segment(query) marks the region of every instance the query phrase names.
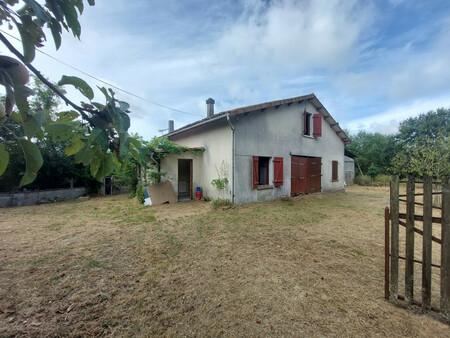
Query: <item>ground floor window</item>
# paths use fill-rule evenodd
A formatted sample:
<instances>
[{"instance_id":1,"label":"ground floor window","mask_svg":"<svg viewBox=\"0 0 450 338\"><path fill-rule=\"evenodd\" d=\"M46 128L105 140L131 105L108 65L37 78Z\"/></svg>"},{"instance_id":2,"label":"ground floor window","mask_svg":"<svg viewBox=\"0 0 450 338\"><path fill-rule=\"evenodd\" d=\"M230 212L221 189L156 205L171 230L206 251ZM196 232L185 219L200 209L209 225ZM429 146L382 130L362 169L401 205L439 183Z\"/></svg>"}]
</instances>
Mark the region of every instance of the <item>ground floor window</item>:
<instances>
[{"instance_id":1,"label":"ground floor window","mask_svg":"<svg viewBox=\"0 0 450 338\"><path fill-rule=\"evenodd\" d=\"M268 185L269 183L269 162L270 158L268 157L259 157L258 174L259 179L258 184L261 185Z\"/></svg>"},{"instance_id":2,"label":"ground floor window","mask_svg":"<svg viewBox=\"0 0 450 338\"><path fill-rule=\"evenodd\" d=\"M332 181L338 181L338 161L332 161Z\"/></svg>"},{"instance_id":3,"label":"ground floor window","mask_svg":"<svg viewBox=\"0 0 450 338\"><path fill-rule=\"evenodd\" d=\"M255 189L259 186L263 186L270 185L271 182L269 177L270 169L269 170L270 165L271 157L263 157L253 156L253 189ZM273 160L273 182L275 187L283 185L283 157L274 157Z\"/></svg>"}]
</instances>

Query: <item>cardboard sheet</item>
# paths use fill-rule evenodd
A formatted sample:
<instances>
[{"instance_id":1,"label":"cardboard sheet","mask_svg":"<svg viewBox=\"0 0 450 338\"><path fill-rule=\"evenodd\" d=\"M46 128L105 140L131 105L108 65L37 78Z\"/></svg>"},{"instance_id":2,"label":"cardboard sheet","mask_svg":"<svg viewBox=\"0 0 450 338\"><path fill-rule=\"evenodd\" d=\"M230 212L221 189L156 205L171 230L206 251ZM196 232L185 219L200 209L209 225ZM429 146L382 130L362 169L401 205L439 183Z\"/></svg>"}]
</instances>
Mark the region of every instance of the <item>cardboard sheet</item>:
<instances>
[{"instance_id":1,"label":"cardboard sheet","mask_svg":"<svg viewBox=\"0 0 450 338\"><path fill-rule=\"evenodd\" d=\"M169 181L166 181L158 183L146 187L146 191L151 201L151 205L156 205L166 203L176 203L178 200L171 182Z\"/></svg>"}]
</instances>

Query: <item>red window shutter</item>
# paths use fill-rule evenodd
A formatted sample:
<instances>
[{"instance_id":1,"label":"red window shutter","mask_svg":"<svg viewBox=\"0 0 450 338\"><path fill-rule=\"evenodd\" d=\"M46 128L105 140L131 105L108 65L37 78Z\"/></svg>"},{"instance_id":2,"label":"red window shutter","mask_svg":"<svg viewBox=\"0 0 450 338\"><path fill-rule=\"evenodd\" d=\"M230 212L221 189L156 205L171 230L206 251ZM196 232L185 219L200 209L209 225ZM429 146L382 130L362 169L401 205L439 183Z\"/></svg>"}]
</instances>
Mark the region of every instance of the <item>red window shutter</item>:
<instances>
[{"instance_id":1,"label":"red window shutter","mask_svg":"<svg viewBox=\"0 0 450 338\"><path fill-rule=\"evenodd\" d=\"M281 157L275 157L274 160L274 186L282 186L283 184L283 158Z\"/></svg>"},{"instance_id":2,"label":"red window shutter","mask_svg":"<svg viewBox=\"0 0 450 338\"><path fill-rule=\"evenodd\" d=\"M321 114L314 114L313 117L313 136L316 137L321 137L322 135L322 118Z\"/></svg>"},{"instance_id":3,"label":"red window shutter","mask_svg":"<svg viewBox=\"0 0 450 338\"><path fill-rule=\"evenodd\" d=\"M332 161L332 179L333 181L337 181L338 179L338 161Z\"/></svg>"},{"instance_id":4,"label":"red window shutter","mask_svg":"<svg viewBox=\"0 0 450 338\"><path fill-rule=\"evenodd\" d=\"M253 156L253 189L255 189L258 187L259 183L258 170L259 172L259 159L257 156Z\"/></svg>"}]
</instances>

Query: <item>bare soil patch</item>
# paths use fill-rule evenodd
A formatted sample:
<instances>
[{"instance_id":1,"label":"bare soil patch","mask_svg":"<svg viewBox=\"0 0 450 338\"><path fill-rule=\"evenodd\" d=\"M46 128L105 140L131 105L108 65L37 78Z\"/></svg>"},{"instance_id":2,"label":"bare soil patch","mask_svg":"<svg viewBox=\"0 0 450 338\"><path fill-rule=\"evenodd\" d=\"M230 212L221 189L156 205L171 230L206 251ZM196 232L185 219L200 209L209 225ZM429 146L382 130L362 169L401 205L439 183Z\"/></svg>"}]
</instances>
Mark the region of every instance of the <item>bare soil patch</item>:
<instances>
[{"instance_id":1,"label":"bare soil patch","mask_svg":"<svg viewBox=\"0 0 450 338\"><path fill-rule=\"evenodd\" d=\"M295 336L376 336L449 337L449 326L430 316L397 307L384 300L384 208L389 202L389 188L350 187L346 192L313 195L288 201L267 202L213 211L207 202L191 202L145 208L124 196L93 199L82 201L0 210L0 336L75 336L90 335L125 336L255 336L272 335Z\"/></svg>"}]
</instances>

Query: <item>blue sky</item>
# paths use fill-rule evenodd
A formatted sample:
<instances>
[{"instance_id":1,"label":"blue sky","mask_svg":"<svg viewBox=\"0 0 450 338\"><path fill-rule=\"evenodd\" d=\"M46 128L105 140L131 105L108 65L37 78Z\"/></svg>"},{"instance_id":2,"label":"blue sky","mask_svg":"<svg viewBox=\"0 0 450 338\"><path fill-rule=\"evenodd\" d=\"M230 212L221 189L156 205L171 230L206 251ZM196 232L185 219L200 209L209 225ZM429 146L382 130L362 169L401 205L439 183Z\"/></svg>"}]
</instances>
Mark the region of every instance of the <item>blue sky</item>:
<instances>
[{"instance_id":1,"label":"blue sky","mask_svg":"<svg viewBox=\"0 0 450 338\"><path fill-rule=\"evenodd\" d=\"M216 102L216 112L253 104L297 96L314 92L342 127L354 132L361 130L394 134L401 120L440 107L450 107L450 1L359 0L269 1L248 0L218 1L97 0L96 7L87 7L80 20L82 24L81 42L66 33L61 49L57 52L50 41L44 51L86 72L142 97L192 114L183 114L160 107L116 91L118 97L132 104L132 132L137 132L147 139L160 134L157 130L167 128L167 120L174 119L176 128L206 116L206 98L213 97ZM93 86L100 84L42 55L37 55L36 64L48 78L57 81L63 74L83 77ZM82 99L76 93L70 92L74 97Z\"/></svg>"}]
</instances>

